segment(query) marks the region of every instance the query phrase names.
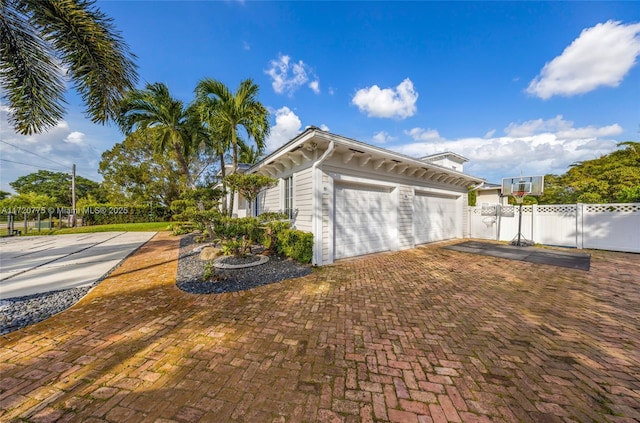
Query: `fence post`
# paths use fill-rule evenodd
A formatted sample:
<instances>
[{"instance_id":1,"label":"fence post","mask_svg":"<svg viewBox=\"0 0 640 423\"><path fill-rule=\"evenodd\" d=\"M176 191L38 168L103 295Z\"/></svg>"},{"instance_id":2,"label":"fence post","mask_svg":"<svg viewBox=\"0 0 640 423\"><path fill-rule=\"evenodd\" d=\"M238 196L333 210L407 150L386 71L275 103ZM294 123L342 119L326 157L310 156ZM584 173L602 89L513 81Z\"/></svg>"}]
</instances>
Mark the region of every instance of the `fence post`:
<instances>
[{"instance_id":1,"label":"fence post","mask_svg":"<svg viewBox=\"0 0 640 423\"><path fill-rule=\"evenodd\" d=\"M497 204L496 209L497 220L496 237L496 241L500 241L501 222L502 218L502 212L501 210L502 206L501 204Z\"/></svg>"},{"instance_id":2,"label":"fence post","mask_svg":"<svg viewBox=\"0 0 640 423\"><path fill-rule=\"evenodd\" d=\"M583 229L583 203L576 203L576 249L583 249L584 238Z\"/></svg>"},{"instance_id":3,"label":"fence post","mask_svg":"<svg viewBox=\"0 0 640 423\"><path fill-rule=\"evenodd\" d=\"M532 204L532 208L531 213L532 213L531 222L531 237L532 237L531 241L535 243L536 241L540 239L539 232L538 234L540 225L538 223L538 205L536 204Z\"/></svg>"}]
</instances>

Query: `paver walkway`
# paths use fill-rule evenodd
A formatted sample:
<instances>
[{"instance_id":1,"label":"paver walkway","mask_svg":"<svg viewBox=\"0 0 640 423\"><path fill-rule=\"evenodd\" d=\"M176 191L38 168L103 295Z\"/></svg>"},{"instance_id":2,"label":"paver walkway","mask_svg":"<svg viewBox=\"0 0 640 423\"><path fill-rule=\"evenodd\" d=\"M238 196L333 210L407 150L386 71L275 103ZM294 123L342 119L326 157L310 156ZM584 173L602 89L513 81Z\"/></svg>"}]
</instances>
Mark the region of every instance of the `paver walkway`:
<instances>
[{"instance_id":1,"label":"paver walkway","mask_svg":"<svg viewBox=\"0 0 640 423\"><path fill-rule=\"evenodd\" d=\"M355 259L326 267L306 277L232 294L200 296L180 292L174 285L179 240L162 232L126 261L76 306L43 322L0 338L0 421L227 422L486 422L636 421L640 420L640 255L593 251L591 272L467 254L431 246Z\"/></svg>"}]
</instances>

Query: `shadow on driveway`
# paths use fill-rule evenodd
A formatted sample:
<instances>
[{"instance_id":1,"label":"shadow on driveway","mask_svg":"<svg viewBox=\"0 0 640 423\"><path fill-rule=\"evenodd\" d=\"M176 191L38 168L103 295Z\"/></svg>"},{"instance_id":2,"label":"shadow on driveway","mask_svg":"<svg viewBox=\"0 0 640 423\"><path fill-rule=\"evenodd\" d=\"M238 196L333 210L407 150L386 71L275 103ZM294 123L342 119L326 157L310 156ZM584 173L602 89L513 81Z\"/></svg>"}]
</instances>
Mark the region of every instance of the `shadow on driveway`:
<instances>
[{"instance_id":1,"label":"shadow on driveway","mask_svg":"<svg viewBox=\"0 0 640 423\"><path fill-rule=\"evenodd\" d=\"M473 241L469 241L442 248L457 251L496 257L512 260L516 260L539 264L543 264L571 268L582 270L589 271L591 254L544 249L533 247L522 247L493 243Z\"/></svg>"}]
</instances>

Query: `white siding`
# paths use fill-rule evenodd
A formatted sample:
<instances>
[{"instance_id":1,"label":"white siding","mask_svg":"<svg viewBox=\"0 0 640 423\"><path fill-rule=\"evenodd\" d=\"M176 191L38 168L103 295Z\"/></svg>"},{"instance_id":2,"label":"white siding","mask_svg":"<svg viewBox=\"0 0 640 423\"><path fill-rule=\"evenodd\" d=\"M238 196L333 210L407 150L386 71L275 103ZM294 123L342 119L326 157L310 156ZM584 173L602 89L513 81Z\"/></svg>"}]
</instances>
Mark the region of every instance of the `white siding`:
<instances>
[{"instance_id":1,"label":"white siding","mask_svg":"<svg viewBox=\"0 0 640 423\"><path fill-rule=\"evenodd\" d=\"M406 186L401 186L399 190L398 224L398 245L399 249L411 248L414 246L413 235L413 188Z\"/></svg>"},{"instance_id":2,"label":"white siding","mask_svg":"<svg viewBox=\"0 0 640 423\"><path fill-rule=\"evenodd\" d=\"M313 196L312 183L312 168L310 167L299 172L294 175L294 206L297 210L297 216L294 224L297 229L308 232L312 232L312 215L313 211L312 200Z\"/></svg>"},{"instance_id":3,"label":"white siding","mask_svg":"<svg viewBox=\"0 0 640 423\"><path fill-rule=\"evenodd\" d=\"M322 175L322 187L318 188L322 190L322 241L323 239L322 248L322 262L327 263L332 261L329 252L329 243L333 243L333 241L330 237L329 225L333 223L333 216L329 217L329 212L330 208L329 203L333 201L330 195L330 190L325 190L324 187L328 187L330 182L327 174L323 172Z\"/></svg>"},{"instance_id":4,"label":"white siding","mask_svg":"<svg viewBox=\"0 0 640 423\"><path fill-rule=\"evenodd\" d=\"M279 185L276 186L262 192L261 191L259 200L260 204L260 213L271 212L276 212L280 211L281 207L280 200L280 189Z\"/></svg>"},{"instance_id":5,"label":"white siding","mask_svg":"<svg viewBox=\"0 0 640 423\"><path fill-rule=\"evenodd\" d=\"M469 230L469 213L467 213L463 211L462 215L462 238L468 238L470 237ZM468 193L464 193L461 200L463 205L463 210L468 206Z\"/></svg>"}]
</instances>

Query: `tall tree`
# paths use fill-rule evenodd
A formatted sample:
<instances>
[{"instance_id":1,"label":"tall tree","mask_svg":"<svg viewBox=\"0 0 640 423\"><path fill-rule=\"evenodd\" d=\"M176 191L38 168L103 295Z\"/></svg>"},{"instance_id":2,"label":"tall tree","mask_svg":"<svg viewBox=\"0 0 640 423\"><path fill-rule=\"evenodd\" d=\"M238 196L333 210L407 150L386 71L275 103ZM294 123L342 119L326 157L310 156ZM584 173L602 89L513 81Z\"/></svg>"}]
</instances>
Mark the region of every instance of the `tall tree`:
<instances>
[{"instance_id":1,"label":"tall tree","mask_svg":"<svg viewBox=\"0 0 640 423\"><path fill-rule=\"evenodd\" d=\"M20 194L34 193L40 195L44 195L52 198L61 205L72 205L71 190L72 178L69 173L40 170L38 171L18 178L9 184L14 189ZM77 175L76 178L76 198L83 198L90 195L101 201L105 200L106 196L99 183Z\"/></svg>"},{"instance_id":2,"label":"tall tree","mask_svg":"<svg viewBox=\"0 0 640 423\"><path fill-rule=\"evenodd\" d=\"M194 149L198 149L198 144L203 140L200 123L189 114L184 106L183 102L172 97L167 86L162 83L146 84L145 90L131 90L123 100L119 122L122 131L128 136L135 132L146 132L151 138L158 152L164 152L170 148L174 151L182 172L190 188L196 188L194 176L191 171L188 160Z\"/></svg>"},{"instance_id":3,"label":"tall tree","mask_svg":"<svg viewBox=\"0 0 640 423\"><path fill-rule=\"evenodd\" d=\"M125 92L133 87L137 80L135 57L114 27L111 19L99 10L92 0L0 0L0 88L11 110L10 121L16 131L22 134L30 134L42 132L56 125L64 115L65 74L67 74L82 97L91 120L96 123L104 123L117 117L119 103Z\"/></svg>"},{"instance_id":4,"label":"tall tree","mask_svg":"<svg viewBox=\"0 0 640 423\"><path fill-rule=\"evenodd\" d=\"M149 140L150 134L142 132L130 134L123 142L115 144L113 148L104 152L99 165L99 171L105 180L101 183L107 193L109 201L116 203L133 203L142 204L151 202L169 207L172 201L179 199L180 195L185 189L186 182L182 176L175 152L170 150L165 153L160 153ZM193 172L197 171L192 164Z\"/></svg>"},{"instance_id":5,"label":"tall tree","mask_svg":"<svg viewBox=\"0 0 640 423\"><path fill-rule=\"evenodd\" d=\"M239 154L238 148L240 137L238 132L243 129L248 138L254 141L259 152L264 149L265 141L270 129L268 110L256 99L260 88L250 79L243 80L234 94L224 83L214 79L206 78L199 82L196 88L196 96L199 101L205 101L208 97L211 109L210 113L215 124L224 138L229 140L232 150L233 173L237 171ZM231 198L230 210L233 210L233 194Z\"/></svg>"},{"instance_id":6,"label":"tall tree","mask_svg":"<svg viewBox=\"0 0 640 423\"><path fill-rule=\"evenodd\" d=\"M640 189L640 142L624 142L619 144L620 149L596 159L574 163L564 175L545 175L545 193L540 199L541 204L599 203L632 202L637 198L636 194Z\"/></svg>"}]
</instances>

